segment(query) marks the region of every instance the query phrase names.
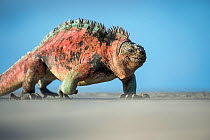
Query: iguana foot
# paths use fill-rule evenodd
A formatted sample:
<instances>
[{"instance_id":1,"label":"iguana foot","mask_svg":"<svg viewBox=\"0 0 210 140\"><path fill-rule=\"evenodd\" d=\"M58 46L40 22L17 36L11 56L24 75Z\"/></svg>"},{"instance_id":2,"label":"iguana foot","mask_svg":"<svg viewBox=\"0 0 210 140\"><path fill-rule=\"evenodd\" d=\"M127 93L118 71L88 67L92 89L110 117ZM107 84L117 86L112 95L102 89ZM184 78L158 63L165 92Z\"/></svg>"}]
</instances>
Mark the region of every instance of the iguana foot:
<instances>
[{"instance_id":1,"label":"iguana foot","mask_svg":"<svg viewBox=\"0 0 210 140\"><path fill-rule=\"evenodd\" d=\"M59 95L60 99L63 99L63 95L66 99L70 99L71 98L67 95L62 93L64 92L60 91L59 90Z\"/></svg>"},{"instance_id":2,"label":"iguana foot","mask_svg":"<svg viewBox=\"0 0 210 140\"><path fill-rule=\"evenodd\" d=\"M69 96L69 95L63 93L60 89L60 86L58 92L60 99L63 99L63 95L66 99L71 99ZM74 94L77 94L78 92L78 90L76 90Z\"/></svg>"},{"instance_id":3,"label":"iguana foot","mask_svg":"<svg viewBox=\"0 0 210 140\"><path fill-rule=\"evenodd\" d=\"M149 98L151 97L147 94L140 93L142 94L138 95L134 94L132 97L133 100L144 99Z\"/></svg>"},{"instance_id":4,"label":"iguana foot","mask_svg":"<svg viewBox=\"0 0 210 140\"><path fill-rule=\"evenodd\" d=\"M140 95L132 94L133 95L126 94L122 94L120 97L120 99L123 99L129 100L133 99L131 100L142 99L149 98L151 97L147 94L145 94L141 93Z\"/></svg>"},{"instance_id":5,"label":"iguana foot","mask_svg":"<svg viewBox=\"0 0 210 140\"><path fill-rule=\"evenodd\" d=\"M120 97L120 99L125 99L126 98L126 94L121 94Z\"/></svg>"},{"instance_id":6,"label":"iguana foot","mask_svg":"<svg viewBox=\"0 0 210 140\"><path fill-rule=\"evenodd\" d=\"M19 97L17 96L13 93L11 93L10 96L10 100L41 100L42 98L39 94L35 93L30 93L32 94L28 93L25 93L23 94Z\"/></svg>"},{"instance_id":7,"label":"iguana foot","mask_svg":"<svg viewBox=\"0 0 210 140\"><path fill-rule=\"evenodd\" d=\"M21 100L21 97L16 96L13 92L12 94L11 92L10 97L9 99L12 100Z\"/></svg>"},{"instance_id":8,"label":"iguana foot","mask_svg":"<svg viewBox=\"0 0 210 140\"><path fill-rule=\"evenodd\" d=\"M138 95L145 99L146 98L150 98L149 94L145 94L141 93L142 94Z\"/></svg>"},{"instance_id":9,"label":"iguana foot","mask_svg":"<svg viewBox=\"0 0 210 140\"><path fill-rule=\"evenodd\" d=\"M124 99L128 100L132 99L132 96L134 95L122 94L120 97L120 99Z\"/></svg>"},{"instance_id":10,"label":"iguana foot","mask_svg":"<svg viewBox=\"0 0 210 140\"><path fill-rule=\"evenodd\" d=\"M31 95L28 93L24 93L26 94L22 94L21 98L20 96L21 100L31 100Z\"/></svg>"},{"instance_id":11,"label":"iguana foot","mask_svg":"<svg viewBox=\"0 0 210 140\"><path fill-rule=\"evenodd\" d=\"M35 93L26 93L22 94L21 98L20 96L21 100L41 100L42 98L39 94Z\"/></svg>"},{"instance_id":12,"label":"iguana foot","mask_svg":"<svg viewBox=\"0 0 210 140\"><path fill-rule=\"evenodd\" d=\"M133 99L134 96L138 96L134 94L122 94L120 97L120 99L124 99L129 100Z\"/></svg>"},{"instance_id":13,"label":"iguana foot","mask_svg":"<svg viewBox=\"0 0 210 140\"><path fill-rule=\"evenodd\" d=\"M45 96L42 98L47 98L45 97L49 96L56 98L54 97L59 96L58 94L51 91L46 88L42 89L40 88L41 93Z\"/></svg>"}]
</instances>

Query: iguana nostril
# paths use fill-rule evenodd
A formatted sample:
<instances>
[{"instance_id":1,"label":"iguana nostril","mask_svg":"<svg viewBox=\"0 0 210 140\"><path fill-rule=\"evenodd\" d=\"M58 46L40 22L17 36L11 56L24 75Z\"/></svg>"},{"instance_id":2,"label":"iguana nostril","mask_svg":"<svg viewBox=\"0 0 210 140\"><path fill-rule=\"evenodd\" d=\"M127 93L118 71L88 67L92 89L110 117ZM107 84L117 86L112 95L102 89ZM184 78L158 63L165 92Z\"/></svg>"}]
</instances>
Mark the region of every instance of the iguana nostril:
<instances>
[{"instance_id":1,"label":"iguana nostril","mask_svg":"<svg viewBox=\"0 0 210 140\"><path fill-rule=\"evenodd\" d=\"M145 52L144 51L140 51L141 56L142 55L145 55Z\"/></svg>"}]
</instances>

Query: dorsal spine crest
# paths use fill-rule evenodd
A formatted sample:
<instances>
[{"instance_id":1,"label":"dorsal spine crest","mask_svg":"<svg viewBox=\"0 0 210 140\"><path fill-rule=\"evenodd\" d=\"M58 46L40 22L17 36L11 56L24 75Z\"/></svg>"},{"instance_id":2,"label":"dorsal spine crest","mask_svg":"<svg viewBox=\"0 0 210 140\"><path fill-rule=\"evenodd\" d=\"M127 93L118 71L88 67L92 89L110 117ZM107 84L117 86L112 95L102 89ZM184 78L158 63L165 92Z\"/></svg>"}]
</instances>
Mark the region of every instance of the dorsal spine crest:
<instances>
[{"instance_id":1,"label":"dorsal spine crest","mask_svg":"<svg viewBox=\"0 0 210 140\"><path fill-rule=\"evenodd\" d=\"M67 31L73 29L71 28L75 28L79 30L80 30L83 28L87 29L88 32L94 36L98 37L101 40L114 40L118 38L117 35L122 36L125 38L129 38L129 33L121 27L117 26L113 26L110 28L106 30L106 28L103 23L99 23L95 21L85 19L77 18L79 19L72 20L68 20L65 22L59 25L47 34L42 41L39 46L38 46L33 49L33 51L37 50L38 48L44 44L50 39L55 36L62 31ZM108 39L105 39L106 38Z\"/></svg>"}]
</instances>

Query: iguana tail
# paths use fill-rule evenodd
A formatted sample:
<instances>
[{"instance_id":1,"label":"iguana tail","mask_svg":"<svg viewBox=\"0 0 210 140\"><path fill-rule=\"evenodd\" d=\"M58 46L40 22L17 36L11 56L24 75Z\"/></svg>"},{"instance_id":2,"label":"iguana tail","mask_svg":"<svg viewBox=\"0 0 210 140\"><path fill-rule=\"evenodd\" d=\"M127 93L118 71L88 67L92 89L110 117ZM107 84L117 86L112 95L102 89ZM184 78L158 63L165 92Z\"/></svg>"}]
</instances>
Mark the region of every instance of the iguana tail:
<instances>
[{"instance_id":1,"label":"iguana tail","mask_svg":"<svg viewBox=\"0 0 210 140\"><path fill-rule=\"evenodd\" d=\"M14 91L20 88L22 84L22 82L25 76L23 76L24 72L23 68L22 70L23 63L21 61L15 64L9 69L2 74L0 76L0 96L5 95Z\"/></svg>"}]
</instances>

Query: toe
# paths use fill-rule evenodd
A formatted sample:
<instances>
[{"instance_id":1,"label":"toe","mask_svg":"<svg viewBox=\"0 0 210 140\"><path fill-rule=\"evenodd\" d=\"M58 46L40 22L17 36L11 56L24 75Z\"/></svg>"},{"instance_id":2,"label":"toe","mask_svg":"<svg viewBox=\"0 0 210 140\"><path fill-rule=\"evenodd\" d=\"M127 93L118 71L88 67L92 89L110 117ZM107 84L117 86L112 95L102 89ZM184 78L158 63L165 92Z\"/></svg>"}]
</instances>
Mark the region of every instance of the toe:
<instances>
[{"instance_id":1,"label":"toe","mask_svg":"<svg viewBox=\"0 0 210 140\"><path fill-rule=\"evenodd\" d=\"M20 100L21 97L16 96L14 93L11 93L10 96L10 100Z\"/></svg>"}]
</instances>

